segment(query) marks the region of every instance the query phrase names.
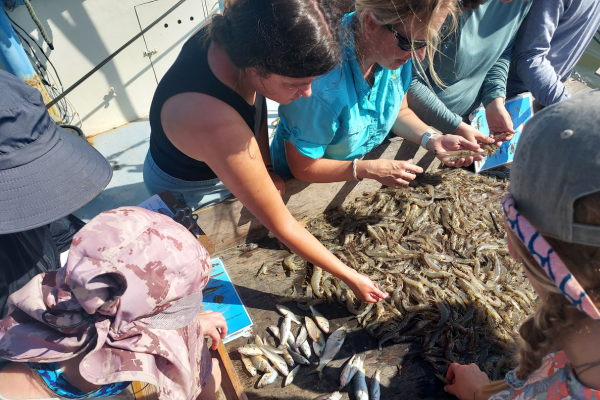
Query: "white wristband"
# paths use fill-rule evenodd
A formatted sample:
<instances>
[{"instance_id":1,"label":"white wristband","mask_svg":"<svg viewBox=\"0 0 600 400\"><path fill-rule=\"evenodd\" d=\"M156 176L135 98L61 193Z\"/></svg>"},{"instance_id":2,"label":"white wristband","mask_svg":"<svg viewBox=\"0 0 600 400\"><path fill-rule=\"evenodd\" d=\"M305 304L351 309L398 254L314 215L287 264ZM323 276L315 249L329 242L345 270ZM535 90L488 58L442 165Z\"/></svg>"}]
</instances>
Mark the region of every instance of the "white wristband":
<instances>
[{"instance_id":1,"label":"white wristband","mask_svg":"<svg viewBox=\"0 0 600 400\"><path fill-rule=\"evenodd\" d=\"M427 143L433 135L435 135L438 133L434 130L429 130L423 134L421 141L421 147L425 148L427 151L427 146L426 148Z\"/></svg>"},{"instance_id":2,"label":"white wristband","mask_svg":"<svg viewBox=\"0 0 600 400\"><path fill-rule=\"evenodd\" d=\"M358 159L354 159L352 162L353 174L354 179L358 181L362 181L362 179L358 178L357 173L357 165Z\"/></svg>"}]
</instances>

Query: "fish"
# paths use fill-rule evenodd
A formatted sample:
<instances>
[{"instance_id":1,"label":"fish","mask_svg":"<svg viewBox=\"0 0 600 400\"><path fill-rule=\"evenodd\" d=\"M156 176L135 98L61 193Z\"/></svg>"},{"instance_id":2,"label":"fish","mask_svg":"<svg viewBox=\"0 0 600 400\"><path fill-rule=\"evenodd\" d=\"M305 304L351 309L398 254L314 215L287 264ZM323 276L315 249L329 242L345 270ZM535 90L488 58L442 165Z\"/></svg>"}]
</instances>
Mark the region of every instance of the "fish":
<instances>
[{"instance_id":1,"label":"fish","mask_svg":"<svg viewBox=\"0 0 600 400\"><path fill-rule=\"evenodd\" d=\"M250 374L252 376L256 376L257 374L257 370L254 366L250 358L249 357L242 354L241 357L243 363L246 369Z\"/></svg>"},{"instance_id":2,"label":"fish","mask_svg":"<svg viewBox=\"0 0 600 400\"><path fill-rule=\"evenodd\" d=\"M290 355L296 363L304 365L309 365L310 363L310 361L299 353L294 351L290 349L288 351Z\"/></svg>"},{"instance_id":3,"label":"fish","mask_svg":"<svg viewBox=\"0 0 600 400\"><path fill-rule=\"evenodd\" d=\"M293 381L294 378L298 372L299 368L300 370L300 365L298 365L291 371L289 373L284 382L284 387L290 385Z\"/></svg>"},{"instance_id":4,"label":"fish","mask_svg":"<svg viewBox=\"0 0 600 400\"><path fill-rule=\"evenodd\" d=\"M380 376L381 372L378 368L373 375L370 382L369 389L369 396L370 400L380 400Z\"/></svg>"},{"instance_id":5,"label":"fish","mask_svg":"<svg viewBox=\"0 0 600 400\"><path fill-rule=\"evenodd\" d=\"M334 357L338 354L345 340L347 332L346 327L342 326L332 333L328 338L325 345L318 367L311 372L315 372L319 374L319 378L321 378L323 369L328 363L332 361Z\"/></svg>"},{"instance_id":6,"label":"fish","mask_svg":"<svg viewBox=\"0 0 600 400\"><path fill-rule=\"evenodd\" d=\"M301 345L303 343L307 340L308 334L305 326L303 325L302 325L298 334L298 335L295 340L297 345Z\"/></svg>"},{"instance_id":7,"label":"fish","mask_svg":"<svg viewBox=\"0 0 600 400\"><path fill-rule=\"evenodd\" d=\"M288 336L287 345L289 347L295 352L299 352L300 350L294 338L293 334L289 333L291 334ZM280 339L280 331L278 327L274 325L272 325L268 327L276 338Z\"/></svg>"},{"instance_id":8,"label":"fish","mask_svg":"<svg viewBox=\"0 0 600 400\"><path fill-rule=\"evenodd\" d=\"M338 391L335 392L321 395L314 398L313 400L339 400L342 398L342 394Z\"/></svg>"},{"instance_id":9,"label":"fish","mask_svg":"<svg viewBox=\"0 0 600 400\"><path fill-rule=\"evenodd\" d=\"M261 346L265 344L261 337L258 335L255 336L254 344L257 346Z\"/></svg>"},{"instance_id":10,"label":"fish","mask_svg":"<svg viewBox=\"0 0 600 400\"><path fill-rule=\"evenodd\" d=\"M263 355L262 351L257 345L253 344L248 344L246 345L238 348L238 352L243 355L250 356Z\"/></svg>"},{"instance_id":11,"label":"fish","mask_svg":"<svg viewBox=\"0 0 600 400\"><path fill-rule=\"evenodd\" d=\"M284 347L287 343L288 338L291 333L291 314L287 314L281 324L280 329L280 346L278 347Z\"/></svg>"},{"instance_id":12,"label":"fish","mask_svg":"<svg viewBox=\"0 0 600 400\"><path fill-rule=\"evenodd\" d=\"M249 356L250 359L253 365L258 371L267 372L271 372L274 370L272 366L269 363L262 355L257 355L259 356Z\"/></svg>"},{"instance_id":13,"label":"fish","mask_svg":"<svg viewBox=\"0 0 600 400\"><path fill-rule=\"evenodd\" d=\"M352 379L356 373L357 367L355 363L357 356L355 353L348 361L344 367L341 373L340 378L340 385L339 390L343 389ZM358 357L360 360L360 355Z\"/></svg>"},{"instance_id":14,"label":"fish","mask_svg":"<svg viewBox=\"0 0 600 400\"><path fill-rule=\"evenodd\" d=\"M353 379L354 383L354 390L355 396L357 400L369 400L369 396L368 389L366 382L365 373L364 369L363 362L361 362Z\"/></svg>"},{"instance_id":15,"label":"fish","mask_svg":"<svg viewBox=\"0 0 600 400\"><path fill-rule=\"evenodd\" d=\"M282 356L285 361L289 367L293 368L295 366L295 362L288 349L289 348L284 347L282 352Z\"/></svg>"},{"instance_id":16,"label":"fish","mask_svg":"<svg viewBox=\"0 0 600 400\"><path fill-rule=\"evenodd\" d=\"M274 383L278 375L277 371L273 371L267 373L263 375L257 384L257 388L262 388L270 384Z\"/></svg>"},{"instance_id":17,"label":"fish","mask_svg":"<svg viewBox=\"0 0 600 400\"><path fill-rule=\"evenodd\" d=\"M324 348L326 343L324 335L313 321L309 317L305 317L305 324L308 334L313 341L313 348L318 357L321 357L323 348Z\"/></svg>"},{"instance_id":18,"label":"fish","mask_svg":"<svg viewBox=\"0 0 600 400\"><path fill-rule=\"evenodd\" d=\"M289 374L289 370L286 363L284 359L278 355L270 351L263 346L261 346L261 350L266 357L270 360L273 365L282 375L286 376Z\"/></svg>"},{"instance_id":19,"label":"fish","mask_svg":"<svg viewBox=\"0 0 600 400\"><path fill-rule=\"evenodd\" d=\"M329 330L329 323L327 319L320 313L316 310L315 310L313 306L309 306L309 310L310 309L317 324L322 331L326 333L330 333Z\"/></svg>"},{"instance_id":20,"label":"fish","mask_svg":"<svg viewBox=\"0 0 600 400\"><path fill-rule=\"evenodd\" d=\"M289 314L291 317L291 321L301 326L301 322L290 309L282 305L276 303L276 307L281 314L285 317Z\"/></svg>"},{"instance_id":21,"label":"fish","mask_svg":"<svg viewBox=\"0 0 600 400\"><path fill-rule=\"evenodd\" d=\"M309 340L305 340L299 347L303 355L308 359L311 357L312 353L310 345L308 341Z\"/></svg>"}]
</instances>

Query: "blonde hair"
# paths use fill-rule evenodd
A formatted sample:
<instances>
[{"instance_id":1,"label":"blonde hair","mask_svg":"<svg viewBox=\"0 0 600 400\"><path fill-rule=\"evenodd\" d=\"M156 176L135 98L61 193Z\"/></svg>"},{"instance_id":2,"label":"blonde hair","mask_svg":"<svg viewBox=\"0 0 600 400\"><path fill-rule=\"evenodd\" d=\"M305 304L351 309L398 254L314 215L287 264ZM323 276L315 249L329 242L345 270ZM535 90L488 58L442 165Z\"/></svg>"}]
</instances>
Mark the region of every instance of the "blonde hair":
<instances>
[{"instance_id":1,"label":"blonde hair","mask_svg":"<svg viewBox=\"0 0 600 400\"><path fill-rule=\"evenodd\" d=\"M364 21L366 13L370 12L379 23L392 25L400 23L409 23L414 24L416 20L426 25L427 57L430 67L430 75L437 86L442 87L446 87L433 68L433 58L436 52L441 39L441 35L445 36L449 35L456 29L458 20L459 10L458 0L355 0L356 17L361 29L364 29ZM447 11L450 18L450 25L446 26L442 34L433 28L433 22L432 18L436 13L441 11ZM424 71L420 62L413 51L413 62L418 68L420 73Z\"/></svg>"},{"instance_id":2,"label":"blonde hair","mask_svg":"<svg viewBox=\"0 0 600 400\"><path fill-rule=\"evenodd\" d=\"M559 344L565 332L572 332L577 330L585 324L589 317L574 306L553 283L519 239L511 231L507 231L515 249L527 270L547 293L542 302L535 311L523 324L519 330L522 339L522 343L518 357L519 364L516 371L517 378L525 379L540 367L545 356L560 349ZM591 246L569 243L549 237L543 236L565 265L586 291L595 304L600 306L600 248ZM574 221L592 225L600 225L600 193L595 193L578 200L575 205ZM490 395L509 388L508 384L504 381L496 381L482 387L479 393Z\"/></svg>"}]
</instances>

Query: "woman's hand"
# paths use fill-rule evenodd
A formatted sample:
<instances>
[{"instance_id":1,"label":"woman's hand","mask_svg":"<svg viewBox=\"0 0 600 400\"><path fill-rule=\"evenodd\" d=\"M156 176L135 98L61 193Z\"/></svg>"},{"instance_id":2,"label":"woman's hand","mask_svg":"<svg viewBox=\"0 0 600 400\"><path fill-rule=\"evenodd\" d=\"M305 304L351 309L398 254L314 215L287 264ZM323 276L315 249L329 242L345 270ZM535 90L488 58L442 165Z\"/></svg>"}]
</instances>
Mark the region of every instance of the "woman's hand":
<instances>
[{"instance_id":1,"label":"woman's hand","mask_svg":"<svg viewBox=\"0 0 600 400\"><path fill-rule=\"evenodd\" d=\"M427 150L435 152L445 152L463 150L473 151L476 152L481 150L479 145L471 142L464 138L457 135L436 135L429 140L427 144ZM438 155L437 157L446 165L459 168L463 166L469 166L475 161L483 160L483 156L471 157L473 156L462 158L457 161L448 162L444 162L445 155Z\"/></svg>"},{"instance_id":2,"label":"woman's hand","mask_svg":"<svg viewBox=\"0 0 600 400\"><path fill-rule=\"evenodd\" d=\"M387 186L395 188L399 188L403 186L407 186L411 180L415 179L417 173L422 173L424 169L412 163L412 159L407 161L401 161L385 159L379 159L375 160L359 161L357 165L357 175L359 179L366 178L373 179Z\"/></svg>"},{"instance_id":3,"label":"woman's hand","mask_svg":"<svg viewBox=\"0 0 600 400\"><path fill-rule=\"evenodd\" d=\"M283 179L273 171L268 171L270 177L275 187L279 193L282 197L285 193L285 183Z\"/></svg>"},{"instance_id":4,"label":"woman's hand","mask_svg":"<svg viewBox=\"0 0 600 400\"><path fill-rule=\"evenodd\" d=\"M479 367L475 364L463 365L456 363L452 363L449 367L445 378L452 383L449 385L445 386L444 390L449 393L454 395L461 400L473 400L486 399L488 398L477 393L478 389L489 382L487 375L479 369Z\"/></svg>"},{"instance_id":5,"label":"woman's hand","mask_svg":"<svg viewBox=\"0 0 600 400\"><path fill-rule=\"evenodd\" d=\"M220 339L224 339L227 335L227 324L225 319L221 313L210 311L212 310L204 310L200 311L197 317L201 325L204 336L210 336L212 340L212 350L216 350Z\"/></svg>"},{"instance_id":6,"label":"woman's hand","mask_svg":"<svg viewBox=\"0 0 600 400\"><path fill-rule=\"evenodd\" d=\"M359 300L375 303L385 299L389 294L381 291L373 281L367 277L353 270L350 277L343 279L346 284L350 287Z\"/></svg>"},{"instance_id":7,"label":"woman's hand","mask_svg":"<svg viewBox=\"0 0 600 400\"><path fill-rule=\"evenodd\" d=\"M483 134L478 130L474 127L463 122L462 122L454 133L454 134L462 137L472 143L494 143L494 139L491 138Z\"/></svg>"},{"instance_id":8,"label":"woman's hand","mask_svg":"<svg viewBox=\"0 0 600 400\"><path fill-rule=\"evenodd\" d=\"M513 123L510 115L505 106L504 98L496 98L486 106L486 117L490 133L490 137L494 138L498 137L495 144L499 146L505 141L512 139L512 134L514 134Z\"/></svg>"}]
</instances>

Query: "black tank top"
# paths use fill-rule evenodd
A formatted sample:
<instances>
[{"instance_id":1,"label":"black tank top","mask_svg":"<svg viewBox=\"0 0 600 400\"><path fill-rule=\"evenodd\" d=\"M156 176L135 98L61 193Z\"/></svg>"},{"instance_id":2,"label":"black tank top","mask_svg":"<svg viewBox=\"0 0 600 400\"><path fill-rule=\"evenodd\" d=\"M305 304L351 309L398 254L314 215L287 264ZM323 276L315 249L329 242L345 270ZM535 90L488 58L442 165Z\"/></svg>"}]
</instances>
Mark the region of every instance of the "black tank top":
<instances>
[{"instance_id":1,"label":"black tank top","mask_svg":"<svg viewBox=\"0 0 600 400\"><path fill-rule=\"evenodd\" d=\"M171 97L179 93L190 92L202 93L218 99L229 105L237 111L257 137L261 127L266 118L266 99L257 92L255 105L249 105L240 95L220 81L212 72L208 63L207 52L210 41L204 39L206 29L202 29L192 36L184 45L176 60L161 80L153 97L149 116L151 129L150 144L150 153L155 163L162 171L175 178L187 181L201 181L213 179L217 177L207 164L189 157L177 149L168 139L162 127L160 115L163 104ZM204 117L200 111L198 118Z\"/></svg>"}]
</instances>

